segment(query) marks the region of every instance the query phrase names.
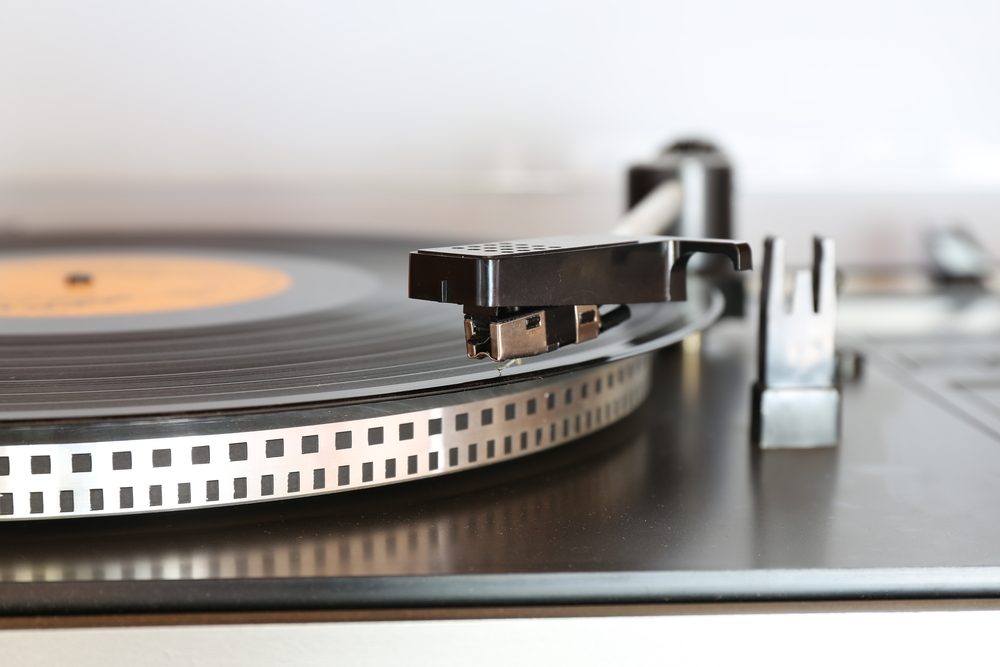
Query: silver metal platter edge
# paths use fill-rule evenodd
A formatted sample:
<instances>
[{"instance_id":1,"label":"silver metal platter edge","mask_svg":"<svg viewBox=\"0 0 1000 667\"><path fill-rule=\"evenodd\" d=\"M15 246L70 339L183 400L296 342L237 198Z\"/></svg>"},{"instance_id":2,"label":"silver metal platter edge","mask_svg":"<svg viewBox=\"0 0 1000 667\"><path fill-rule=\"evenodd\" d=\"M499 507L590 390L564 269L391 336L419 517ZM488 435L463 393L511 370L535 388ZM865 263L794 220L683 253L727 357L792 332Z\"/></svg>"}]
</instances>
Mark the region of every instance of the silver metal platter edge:
<instances>
[{"instance_id":1,"label":"silver metal platter edge","mask_svg":"<svg viewBox=\"0 0 1000 667\"><path fill-rule=\"evenodd\" d=\"M401 401L384 404L385 413L357 419L357 411L345 410L341 419L335 413L316 423L226 433L196 432L164 437L52 443L38 442L0 446L0 521L146 513L261 502L333 493L434 477L519 458L555 447L596 432L629 415L644 401L650 390L651 354L644 355L531 381L510 383L503 391L469 392L470 401L429 408Z\"/></svg>"}]
</instances>

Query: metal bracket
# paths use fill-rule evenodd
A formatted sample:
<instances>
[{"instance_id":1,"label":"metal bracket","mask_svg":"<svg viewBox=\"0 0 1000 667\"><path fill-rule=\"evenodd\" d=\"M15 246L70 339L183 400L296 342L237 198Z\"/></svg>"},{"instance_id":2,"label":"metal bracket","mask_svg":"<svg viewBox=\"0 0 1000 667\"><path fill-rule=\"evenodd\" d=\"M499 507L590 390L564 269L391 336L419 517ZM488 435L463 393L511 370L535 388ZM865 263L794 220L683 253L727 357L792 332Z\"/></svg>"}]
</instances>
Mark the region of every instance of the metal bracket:
<instances>
[{"instance_id":1,"label":"metal bracket","mask_svg":"<svg viewBox=\"0 0 1000 667\"><path fill-rule=\"evenodd\" d=\"M467 308L464 321L468 357L473 358L489 358L500 361L535 355L542 351L554 350L563 345L583 342L596 338L608 324L596 305L560 306L547 308L519 310L513 316L505 317L495 310Z\"/></svg>"},{"instance_id":2,"label":"metal bracket","mask_svg":"<svg viewBox=\"0 0 1000 667\"><path fill-rule=\"evenodd\" d=\"M834 242L829 238L814 237L813 270L801 270L794 273L790 302L786 297L784 240L774 237L766 239L760 306L760 327L758 347L758 381L753 390L753 439L762 448L804 448L836 445L840 439L841 395L836 376L835 330L836 322L836 271Z\"/></svg>"},{"instance_id":3,"label":"metal bracket","mask_svg":"<svg viewBox=\"0 0 1000 667\"><path fill-rule=\"evenodd\" d=\"M934 229L927 235L927 243L933 279L942 284L949 285L962 284L981 287L988 281L993 270L994 261L978 240L967 230L961 227L953 227L945 229Z\"/></svg>"}]
</instances>

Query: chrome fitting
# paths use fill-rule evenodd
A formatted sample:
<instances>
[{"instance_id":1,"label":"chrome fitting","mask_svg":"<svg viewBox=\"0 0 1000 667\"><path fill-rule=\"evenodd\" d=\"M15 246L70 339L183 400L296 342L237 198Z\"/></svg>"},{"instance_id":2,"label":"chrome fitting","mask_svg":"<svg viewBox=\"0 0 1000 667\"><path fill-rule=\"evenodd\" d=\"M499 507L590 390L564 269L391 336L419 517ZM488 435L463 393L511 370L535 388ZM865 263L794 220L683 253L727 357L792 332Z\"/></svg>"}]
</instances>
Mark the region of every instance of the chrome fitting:
<instances>
[{"instance_id":1,"label":"chrome fitting","mask_svg":"<svg viewBox=\"0 0 1000 667\"><path fill-rule=\"evenodd\" d=\"M766 242L760 305L760 331L758 345L758 379L753 392L753 433L755 442L762 448L810 448L836 445L840 439L841 395L836 376L835 332L836 320L836 271L834 241L815 236L813 269L795 272L790 301L786 298L784 240L770 237Z\"/></svg>"}]
</instances>

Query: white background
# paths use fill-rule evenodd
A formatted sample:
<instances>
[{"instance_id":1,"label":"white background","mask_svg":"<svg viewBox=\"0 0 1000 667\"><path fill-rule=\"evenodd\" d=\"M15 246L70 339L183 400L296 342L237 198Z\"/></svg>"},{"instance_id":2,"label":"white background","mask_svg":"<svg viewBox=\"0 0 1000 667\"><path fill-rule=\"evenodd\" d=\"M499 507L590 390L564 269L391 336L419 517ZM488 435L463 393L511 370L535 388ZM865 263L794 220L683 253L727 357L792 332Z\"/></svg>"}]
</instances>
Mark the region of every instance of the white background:
<instances>
[{"instance_id":1,"label":"white background","mask_svg":"<svg viewBox=\"0 0 1000 667\"><path fill-rule=\"evenodd\" d=\"M787 234L794 250L816 229L841 236L849 255L861 259L920 256L919 228L961 219L1000 250L1000 3L987 1L911 2L757 0L753 2L682 1L550 2L222 0L0 0L0 223L9 228L155 225L315 228L383 233L452 234L472 240L608 227L621 205L622 168L681 133L705 134L724 145L738 163L741 229L753 239L770 230Z\"/></svg>"},{"instance_id":2,"label":"white background","mask_svg":"<svg viewBox=\"0 0 1000 667\"><path fill-rule=\"evenodd\" d=\"M9 663L24 667L73 664L81 667L114 665L244 667L248 665L293 665L297 667L340 665L419 665L505 667L520 665L603 667L610 665L665 666L737 665L841 667L845 665L995 665L995 634L1000 612L988 608L976 611L895 611L840 613L783 613L706 614L703 608L686 616L673 609L660 616L324 623L96 628L0 631L0 649Z\"/></svg>"}]
</instances>

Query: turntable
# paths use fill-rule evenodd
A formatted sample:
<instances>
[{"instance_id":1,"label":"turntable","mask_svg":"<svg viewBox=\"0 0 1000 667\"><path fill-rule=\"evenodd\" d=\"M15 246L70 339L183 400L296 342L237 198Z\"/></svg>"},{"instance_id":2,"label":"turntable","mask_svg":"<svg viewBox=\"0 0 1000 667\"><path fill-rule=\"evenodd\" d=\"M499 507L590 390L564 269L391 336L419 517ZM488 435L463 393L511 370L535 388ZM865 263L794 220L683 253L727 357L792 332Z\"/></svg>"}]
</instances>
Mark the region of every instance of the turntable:
<instances>
[{"instance_id":1,"label":"turntable","mask_svg":"<svg viewBox=\"0 0 1000 667\"><path fill-rule=\"evenodd\" d=\"M814 266L787 279L781 239L767 241L760 289L745 277L752 264L749 245L732 239L730 167L721 151L700 142L681 142L629 173L629 210L614 234L503 241L468 239L431 248L422 240L273 236L174 235L10 237L0 253L0 532L0 608L7 616L465 608L766 600L949 599L1000 595L1000 531L985 509L1000 500L995 360L1000 311L988 259L969 237L954 231L936 235L929 270L837 267L833 239L817 238Z\"/></svg>"}]
</instances>

